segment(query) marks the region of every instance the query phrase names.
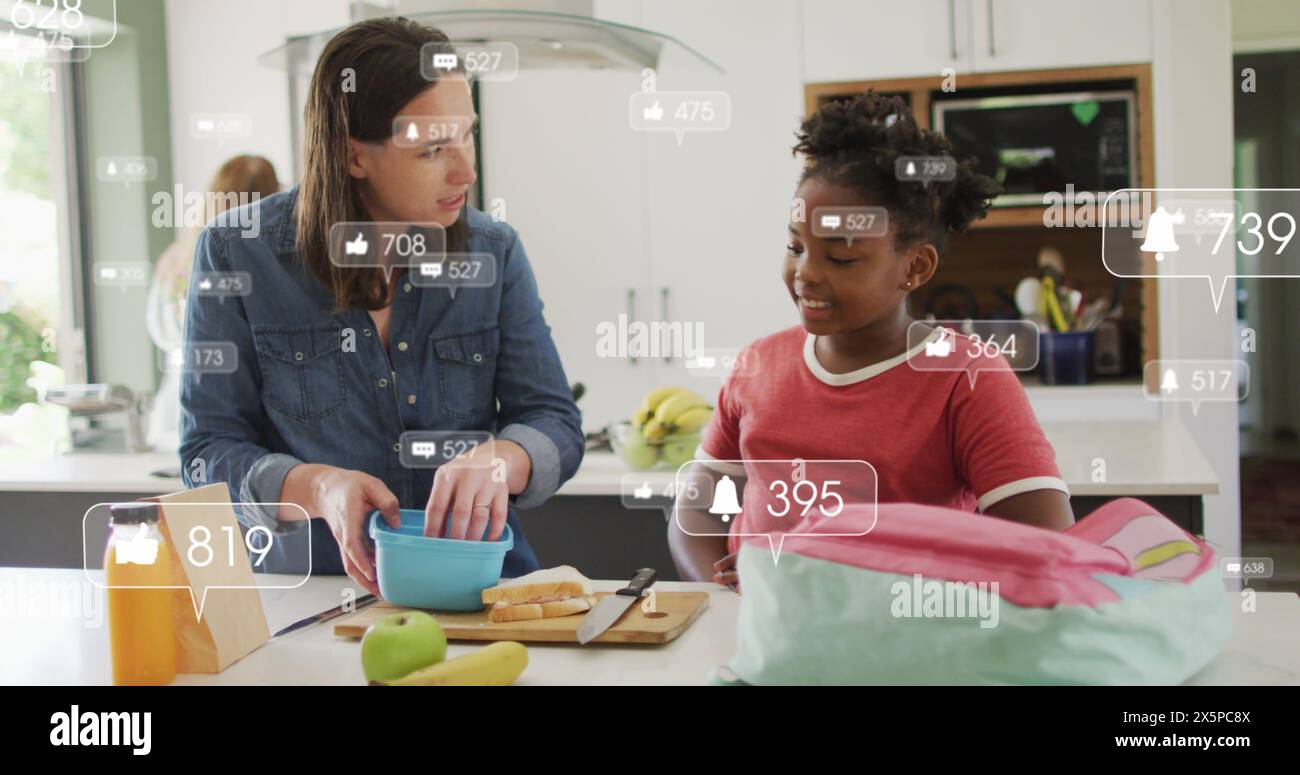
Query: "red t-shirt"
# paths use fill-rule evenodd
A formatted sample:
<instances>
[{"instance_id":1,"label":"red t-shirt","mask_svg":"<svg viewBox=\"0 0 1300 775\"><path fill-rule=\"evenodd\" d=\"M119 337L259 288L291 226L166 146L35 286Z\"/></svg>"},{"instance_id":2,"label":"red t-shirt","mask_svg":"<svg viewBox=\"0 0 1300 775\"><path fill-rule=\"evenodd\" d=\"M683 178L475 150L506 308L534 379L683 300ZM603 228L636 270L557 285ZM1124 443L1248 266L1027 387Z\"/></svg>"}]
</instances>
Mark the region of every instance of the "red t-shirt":
<instances>
[{"instance_id":1,"label":"red t-shirt","mask_svg":"<svg viewBox=\"0 0 1300 775\"><path fill-rule=\"evenodd\" d=\"M1008 497L1042 488L1069 492L1056 466L1054 452L1039 426L1019 380L1000 356L972 355L968 337L955 335L955 350L941 360L924 349L938 338L939 330L909 352L850 373L831 374L816 359L813 336L797 326L755 341L737 362L755 368L733 371L720 390L714 416L700 444L700 457L718 460L864 460L876 469L877 501L931 504L970 511L983 510ZM790 522L775 521L761 509L747 509L731 522L730 552L739 549L737 534L790 530ZM740 465L714 465L726 474L745 475ZM973 389L966 373L974 368L979 370Z\"/></svg>"}]
</instances>

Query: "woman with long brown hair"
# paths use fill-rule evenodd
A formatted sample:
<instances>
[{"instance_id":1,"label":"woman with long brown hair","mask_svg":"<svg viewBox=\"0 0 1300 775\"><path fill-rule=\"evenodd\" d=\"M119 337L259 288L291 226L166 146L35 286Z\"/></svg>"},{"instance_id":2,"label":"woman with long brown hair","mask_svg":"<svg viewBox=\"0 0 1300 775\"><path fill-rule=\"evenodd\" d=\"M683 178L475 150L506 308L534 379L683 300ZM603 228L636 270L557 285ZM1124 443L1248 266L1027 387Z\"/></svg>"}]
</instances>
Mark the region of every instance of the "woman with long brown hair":
<instances>
[{"instance_id":1,"label":"woman with long brown hair","mask_svg":"<svg viewBox=\"0 0 1300 775\"><path fill-rule=\"evenodd\" d=\"M262 569L273 572L345 573L377 593L366 521L376 509L395 527L398 507L424 509L426 535L495 541L509 524L515 540L502 575L520 575L537 567L513 509L540 504L575 472L584 453L580 419L543 313L536 282L517 232L465 204L475 179L474 106L463 70L421 68L422 51L452 51L442 32L402 18L361 21L330 40L316 65L305 111L305 168L301 185L258 203L261 227L256 237L243 237L237 227L209 226L198 241L195 271L249 273L252 292L235 300L190 295L186 328L187 350L220 343L237 358L234 368L190 367L182 382L182 459L187 485L224 480L240 506L241 521L273 531L273 544ZM492 433L493 441L470 454L439 459L437 469L420 466L403 446L411 432L476 431ZM449 290L442 268L459 255L492 264L478 279ZM416 243L429 247L429 254L410 255Z\"/></svg>"}]
</instances>

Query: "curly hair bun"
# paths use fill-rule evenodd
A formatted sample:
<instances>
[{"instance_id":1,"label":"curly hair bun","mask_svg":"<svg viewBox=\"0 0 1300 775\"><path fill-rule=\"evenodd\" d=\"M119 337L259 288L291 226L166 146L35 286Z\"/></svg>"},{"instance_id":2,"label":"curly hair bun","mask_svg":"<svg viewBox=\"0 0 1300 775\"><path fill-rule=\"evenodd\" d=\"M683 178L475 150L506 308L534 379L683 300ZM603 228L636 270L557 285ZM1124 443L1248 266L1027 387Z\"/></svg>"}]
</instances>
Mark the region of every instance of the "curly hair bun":
<instances>
[{"instance_id":1,"label":"curly hair bun","mask_svg":"<svg viewBox=\"0 0 1300 775\"><path fill-rule=\"evenodd\" d=\"M1001 186L989 177L975 172L977 162L973 157L957 162L955 177L949 181L899 181L895 175L896 163L901 157L924 156L952 156L952 143L943 135L919 127L903 98L867 92L851 99L827 102L802 123L793 152L807 158L801 182L815 177L857 191L865 202L887 208L899 246L928 240L944 251L949 235L962 233L975 221L985 216L993 198L1003 192Z\"/></svg>"}]
</instances>

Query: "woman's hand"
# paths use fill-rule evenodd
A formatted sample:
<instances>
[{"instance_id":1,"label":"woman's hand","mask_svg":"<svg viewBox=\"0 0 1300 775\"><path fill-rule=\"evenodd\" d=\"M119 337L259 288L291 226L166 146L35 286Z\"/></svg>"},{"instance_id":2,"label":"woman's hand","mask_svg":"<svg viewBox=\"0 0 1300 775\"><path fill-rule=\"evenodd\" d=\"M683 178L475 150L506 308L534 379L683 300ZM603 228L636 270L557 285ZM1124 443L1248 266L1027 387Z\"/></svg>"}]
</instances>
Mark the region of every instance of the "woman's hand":
<instances>
[{"instance_id":1,"label":"woman's hand","mask_svg":"<svg viewBox=\"0 0 1300 775\"><path fill-rule=\"evenodd\" d=\"M721 559L714 563L715 573L713 577L713 582L726 586L739 593L739 585L737 565L738 553L733 552L726 555Z\"/></svg>"},{"instance_id":2,"label":"woman's hand","mask_svg":"<svg viewBox=\"0 0 1300 775\"><path fill-rule=\"evenodd\" d=\"M519 457L522 456L522 468L531 468L523 448L509 441L496 441L476 447L473 451L455 458L437 469L426 509L425 536L496 541L503 532L507 519L509 494L523 490L527 481L527 472L520 477ZM450 511L450 525L446 523Z\"/></svg>"},{"instance_id":3,"label":"woman's hand","mask_svg":"<svg viewBox=\"0 0 1300 775\"><path fill-rule=\"evenodd\" d=\"M362 472L315 464L303 464L290 469L283 486L282 500L298 503L311 515L325 519L340 549L345 570L352 579L375 595L380 595L375 578L373 552L367 537L369 515L377 508L394 529L400 524L398 499L380 479Z\"/></svg>"}]
</instances>

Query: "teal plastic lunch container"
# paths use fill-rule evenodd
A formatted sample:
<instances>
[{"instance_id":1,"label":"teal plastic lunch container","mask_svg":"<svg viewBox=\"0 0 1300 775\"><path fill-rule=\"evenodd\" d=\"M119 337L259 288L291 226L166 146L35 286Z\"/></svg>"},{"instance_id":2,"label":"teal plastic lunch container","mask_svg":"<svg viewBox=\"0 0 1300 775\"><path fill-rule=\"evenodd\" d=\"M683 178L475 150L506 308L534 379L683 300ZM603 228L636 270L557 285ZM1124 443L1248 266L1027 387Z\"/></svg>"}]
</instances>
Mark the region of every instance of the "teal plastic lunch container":
<instances>
[{"instance_id":1,"label":"teal plastic lunch container","mask_svg":"<svg viewBox=\"0 0 1300 775\"><path fill-rule=\"evenodd\" d=\"M513 533L508 523L498 541L458 540L423 536L425 514L422 510L401 509L399 529L391 528L376 509L370 517L369 533L375 544L376 573L382 598L396 605L447 611L476 611L482 609L481 594L483 590L498 584L506 555L513 546Z\"/></svg>"}]
</instances>

